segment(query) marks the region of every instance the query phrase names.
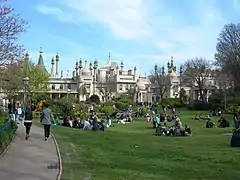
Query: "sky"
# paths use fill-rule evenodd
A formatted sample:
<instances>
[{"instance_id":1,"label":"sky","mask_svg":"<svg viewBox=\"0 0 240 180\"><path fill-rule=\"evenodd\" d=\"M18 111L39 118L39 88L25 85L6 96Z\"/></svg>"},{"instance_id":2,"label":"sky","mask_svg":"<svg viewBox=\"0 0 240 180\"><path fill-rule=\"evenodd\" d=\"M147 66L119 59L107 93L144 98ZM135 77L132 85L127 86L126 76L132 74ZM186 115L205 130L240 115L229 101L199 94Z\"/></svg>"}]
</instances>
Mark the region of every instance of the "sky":
<instances>
[{"instance_id":1,"label":"sky","mask_svg":"<svg viewBox=\"0 0 240 180\"><path fill-rule=\"evenodd\" d=\"M29 24L27 32L22 35L19 40L25 47L29 53L32 61L37 62L40 46L43 49L45 65L49 70L51 67L51 59L58 53L60 57L59 65L61 70L65 72L74 70L76 60L81 59L91 61L98 60L100 66L106 64L108 57L108 53L111 52L112 61L120 63L123 60L125 68L132 68L136 66L140 74L149 73L155 64L160 66L165 65L172 56L177 67L185 61L197 57L201 57L209 60L213 60L218 36L224 26L229 23L238 23L240 18L240 0L136 0L33 0L10 0L9 2L15 9Z\"/></svg>"}]
</instances>

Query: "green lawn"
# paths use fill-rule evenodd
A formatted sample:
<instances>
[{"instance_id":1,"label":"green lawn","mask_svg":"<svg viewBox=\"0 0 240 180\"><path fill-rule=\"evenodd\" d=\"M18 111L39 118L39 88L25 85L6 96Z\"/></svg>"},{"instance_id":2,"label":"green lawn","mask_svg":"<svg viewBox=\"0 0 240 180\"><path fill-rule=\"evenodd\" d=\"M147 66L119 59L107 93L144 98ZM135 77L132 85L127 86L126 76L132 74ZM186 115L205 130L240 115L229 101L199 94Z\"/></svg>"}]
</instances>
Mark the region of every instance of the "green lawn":
<instances>
[{"instance_id":1,"label":"green lawn","mask_svg":"<svg viewBox=\"0 0 240 180\"><path fill-rule=\"evenodd\" d=\"M161 179L166 180L195 180L199 179L206 180L232 180L240 178L240 149L229 147L230 136L224 134L231 132L232 128L222 129L206 129L203 121L198 123L197 121L191 119L195 113L190 111L181 113L181 119L183 123L187 123L191 125L193 132L193 137L160 137L154 136L154 129L151 128L151 124L144 122L144 120L135 122L127 125L118 125L110 129L106 132L87 132L61 127L54 127L53 131L59 143L63 162L63 171L62 180L81 180L91 175L91 179L96 180L157 180Z\"/></svg>"}]
</instances>

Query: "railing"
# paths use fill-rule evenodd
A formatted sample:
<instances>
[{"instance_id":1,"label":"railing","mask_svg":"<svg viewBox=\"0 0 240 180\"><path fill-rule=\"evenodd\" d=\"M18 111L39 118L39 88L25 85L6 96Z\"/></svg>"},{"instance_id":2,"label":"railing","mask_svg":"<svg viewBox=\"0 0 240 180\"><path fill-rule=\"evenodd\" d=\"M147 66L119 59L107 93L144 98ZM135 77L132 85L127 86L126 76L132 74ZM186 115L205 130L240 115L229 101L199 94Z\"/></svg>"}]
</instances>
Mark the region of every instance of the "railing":
<instances>
[{"instance_id":1,"label":"railing","mask_svg":"<svg viewBox=\"0 0 240 180\"><path fill-rule=\"evenodd\" d=\"M17 128L17 125L10 119L8 120L4 123L4 124L0 126L0 154L5 150L11 141L14 134Z\"/></svg>"}]
</instances>

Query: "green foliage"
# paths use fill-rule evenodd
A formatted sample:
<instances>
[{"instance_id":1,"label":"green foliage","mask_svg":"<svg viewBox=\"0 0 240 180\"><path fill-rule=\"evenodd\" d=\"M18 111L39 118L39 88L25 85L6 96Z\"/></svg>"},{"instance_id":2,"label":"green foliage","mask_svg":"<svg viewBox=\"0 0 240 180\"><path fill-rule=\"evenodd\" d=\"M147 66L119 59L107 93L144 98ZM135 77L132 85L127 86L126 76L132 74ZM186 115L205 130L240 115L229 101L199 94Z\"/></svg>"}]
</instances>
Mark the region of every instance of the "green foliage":
<instances>
[{"instance_id":1,"label":"green foliage","mask_svg":"<svg viewBox=\"0 0 240 180\"><path fill-rule=\"evenodd\" d=\"M235 111L239 113L240 111L240 106L237 104L232 104L234 105L230 105L226 110L226 114L227 113L231 114L235 112Z\"/></svg>"},{"instance_id":2,"label":"green foliage","mask_svg":"<svg viewBox=\"0 0 240 180\"><path fill-rule=\"evenodd\" d=\"M128 103L120 102L119 101L115 103L116 108L120 110L121 111L125 111L128 107L130 105L126 104Z\"/></svg>"},{"instance_id":3,"label":"green foliage","mask_svg":"<svg viewBox=\"0 0 240 180\"><path fill-rule=\"evenodd\" d=\"M208 101L212 106L213 109L222 109L224 105L224 99L223 92L221 90L217 90L217 91L212 92L212 94L209 98Z\"/></svg>"},{"instance_id":4,"label":"green foliage","mask_svg":"<svg viewBox=\"0 0 240 180\"><path fill-rule=\"evenodd\" d=\"M13 98L17 92L24 89L23 78L28 76L29 80L27 90L30 96L31 96L36 92L44 92L49 89L48 83L49 79L49 74L47 74L44 70L33 63L30 61L24 60L16 64L12 64L7 67L4 71L3 73L4 77L2 86L3 90L8 96L9 98Z\"/></svg>"},{"instance_id":5,"label":"green foliage","mask_svg":"<svg viewBox=\"0 0 240 180\"><path fill-rule=\"evenodd\" d=\"M10 124L8 120L1 119L1 122L0 127L4 127L0 132L0 153L4 151L7 147L11 141L13 136L15 133L18 127L14 121L10 121Z\"/></svg>"},{"instance_id":6,"label":"green foliage","mask_svg":"<svg viewBox=\"0 0 240 180\"><path fill-rule=\"evenodd\" d=\"M129 105L133 103L132 100L133 99L126 98L122 98L121 100L120 98L118 102L124 103Z\"/></svg>"},{"instance_id":7,"label":"green foliage","mask_svg":"<svg viewBox=\"0 0 240 180\"><path fill-rule=\"evenodd\" d=\"M92 103L100 103L100 100L98 95L93 94L93 95L89 97L91 98L89 98Z\"/></svg>"},{"instance_id":8,"label":"green foliage","mask_svg":"<svg viewBox=\"0 0 240 180\"><path fill-rule=\"evenodd\" d=\"M188 105L190 106L188 106L190 110L211 110L212 107L210 106L212 105L206 102L200 101L193 101L193 102Z\"/></svg>"},{"instance_id":9,"label":"green foliage","mask_svg":"<svg viewBox=\"0 0 240 180\"><path fill-rule=\"evenodd\" d=\"M65 97L58 100L55 100L51 103L51 107L50 108L52 109L53 113L58 114L64 115L68 116L74 114L73 105L75 101L75 99L72 99L70 98Z\"/></svg>"},{"instance_id":10,"label":"green foliage","mask_svg":"<svg viewBox=\"0 0 240 180\"><path fill-rule=\"evenodd\" d=\"M122 98L118 100L115 104L116 108L122 111L125 111L128 107L129 105L133 104L132 99L128 98Z\"/></svg>"},{"instance_id":11,"label":"green foliage","mask_svg":"<svg viewBox=\"0 0 240 180\"><path fill-rule=\"evenodd\" d=\"M179 107L181 105L180 100L179 98L164 98L162 101L162 105L166 105L165 106L169 105L175 107Z\"/></svg>"},{"instance_id":12,"label":"green foliage","mask_svg":"<svg viewBox=\"0 0 240 180\"><path fill-rule=\"evenodd\" d=\"M113 113L114 111L114 110L113 106L102 106L100 109L100 113L103 113L107 116Z\"/></svg>"}]
</instances>

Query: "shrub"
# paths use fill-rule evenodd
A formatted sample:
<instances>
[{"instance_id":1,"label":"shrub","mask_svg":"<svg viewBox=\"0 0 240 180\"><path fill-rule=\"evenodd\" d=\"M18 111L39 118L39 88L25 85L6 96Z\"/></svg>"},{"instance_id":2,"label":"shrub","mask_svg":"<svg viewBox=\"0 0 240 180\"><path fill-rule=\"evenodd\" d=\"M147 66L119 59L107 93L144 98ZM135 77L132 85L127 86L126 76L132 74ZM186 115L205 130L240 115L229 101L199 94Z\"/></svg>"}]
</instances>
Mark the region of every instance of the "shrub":
<instances>
[{"instance_id":1,"label":"shrub","mask_svg":"<svg viewBox=\"0 0 240 180\"><path fill-rule=\"evenodd\" d=\"M89 100L94 103L100 103L100 99L98 95L92 94L94 95L90 96Z\"/></svg>"},{"instance_id":2,"label":"shrub","mask_svg":"<svg viewBox=\"0 0 240 180\"><path fill-rule=\"evenodd\" d=\"M162 105L166 105L165 106L169 105L173 107L179 107L181 105L180 100L179 98L164 98L162 101Z\"/></svg>"},{"instance_id":3,"label":"shrub","mask_svg":"<svg viewBox=\"0 0 240 180\"><path fill-rule=\"evenodd\" d=\"M237 105L239 104L232 104L234 105L230 105L226 110L226 114L227 113L231 114L235 112L235 111L239 113L240 111L240 106Z\"/></svg>"},{"instance_id":4,"label":"shrub","mask_svg":"<svg viewBox=\"0 0 240 180\"><path fill-rule=\"evenodd\" d=\"M193 102L189 104L189 109L192 110L209 110L213 107L210 106L212 105L206 102L200 101L193 101Z\"/></svg>"},{"instance_id":5,"label":"shrub","mask_svg":"<svg viewBox=\"0 0 240 180\"><path fill-rule=\"evenodd\" d=\"M131 99L127 98L122 98L121 100L120 98L118 102L124 103L128 105L132 104L133 103Z\"/></svg>"},{"instance_id":6,"label":"shrub","mask_svg":"<svg viewBox=\"0 0 240 180\"><path fill-rule=\"evenodd\" d=\"M18 127L14 121L8 121L8 119L6 119L2 120L4 119L0 120L3 122L4 120L4 122L0 127L1 131L0 132L0 153L2 153L7 147L11 141Z\"/></svg>"},{"instance_id":7,"label":"shrub","mask_svg":"<svg viewBox=\"0 0 240 180\"><path fill-rule=\"evenodd\" d=\"M105 115L109 115L113 113L114 111L113 107L111 106L102 106L99 110L100 113L104 113Z\"/></svg>"},{"instance_id":8,"label":"shrub","mask_svg":"<svg viewBox=\"0 0 240 180\"><path fill-rule=\"evenodd\" d=\"M116 108L120 110L120 111L124 111L127 110L127 109L129 105L129 104L121 102L116 102L115 104Z\"/></svg>"}]
</instances>

